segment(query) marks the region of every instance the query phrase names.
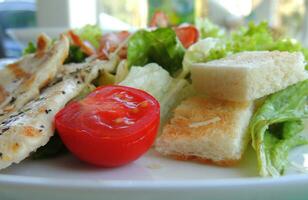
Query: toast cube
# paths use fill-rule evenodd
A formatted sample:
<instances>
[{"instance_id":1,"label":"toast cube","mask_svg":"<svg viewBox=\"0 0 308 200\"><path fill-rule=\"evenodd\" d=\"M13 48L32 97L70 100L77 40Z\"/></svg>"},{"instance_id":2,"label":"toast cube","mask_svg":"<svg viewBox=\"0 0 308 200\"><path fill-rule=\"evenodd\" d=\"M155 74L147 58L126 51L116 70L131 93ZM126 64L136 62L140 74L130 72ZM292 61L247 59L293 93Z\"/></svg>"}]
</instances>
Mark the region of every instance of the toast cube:
<instances>
[{"instance_id":1,"label":"toast cube","mask_svg":"<svg viewBox=\"0 0 308 200\"><path fill-rule=\"evenodd\" d=\"M291 85L308 78L308 74L305 69L305 60L303 54L299 52L292 53L288 52L272 51L253 51L249 52L243 52L232 55L225 58L204 63L199 63L191 65L192 82L194 87L199 93L220 99L240 102L253 100L281 90Z\"/></svg>"},{"instance_id":2,"label":"toast cube","mask_svg":"<svg viewBox=\"0 0 308 200\"><path fill-rule=\"evenodd\" d=\"M155 149L161 154L182 159L195 159L203 161L211 161L220 165L230 165L235 163L240 160L249 140L250 136L247 131L250 119L253 112L253 102L235 102L213 99L209 99L202 97L195 96L183 101L174 111L174 115L168 124L164 126L162 133L158 138L155 145Z\"/></svg>"}]
</instances>

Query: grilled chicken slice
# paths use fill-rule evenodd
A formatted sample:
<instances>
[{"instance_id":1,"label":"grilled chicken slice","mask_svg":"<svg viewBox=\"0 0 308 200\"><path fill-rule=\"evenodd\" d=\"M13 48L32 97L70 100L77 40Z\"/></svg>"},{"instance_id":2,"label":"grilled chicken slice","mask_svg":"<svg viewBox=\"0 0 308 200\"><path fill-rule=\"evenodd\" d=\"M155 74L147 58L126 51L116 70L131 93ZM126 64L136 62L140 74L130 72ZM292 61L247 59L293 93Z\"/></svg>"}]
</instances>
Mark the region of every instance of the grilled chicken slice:
<instances>
[{"instance_id":1,"label":"grilled chicken slice","mask_svg":"<svg viewBox=\"0 0 308 200\"><path fill-rule=\"evenodd\" d=\"M18 163L29 156L31 152L35 151L40 147L46 144L54 133L54 116L66 103L79 94L93 80L97 77L99 72L104 66L104 62L100 61L94 61L92 62L83 64L83 67L79 66L79 68L65 76L57 83L55 83L44 90L41 95L37 99L30 102L21 109L11 114L4 120L0 121L0 169L6 168L13 163Z\"/></svg>"},{"instance_id":2,"label":"grilled chicken slice","mask_svg":"<svg viewBox=\"0 0 308 200\"><path fill-rule=\"evenodd\" d=\"M4 69L0 70L0 120L6 114L17 110L24 106L28 102L38 97L39 95L40 89L49 84L54 78L68 55L69 49L69 41L67 36L61 35L60 39L55 44L48 48L50 40L46 35L43 34L38 37L37 44L38 49L37 49L36 53L25 56L17 62L7 65Z\"/></svg>"}]
</instances>

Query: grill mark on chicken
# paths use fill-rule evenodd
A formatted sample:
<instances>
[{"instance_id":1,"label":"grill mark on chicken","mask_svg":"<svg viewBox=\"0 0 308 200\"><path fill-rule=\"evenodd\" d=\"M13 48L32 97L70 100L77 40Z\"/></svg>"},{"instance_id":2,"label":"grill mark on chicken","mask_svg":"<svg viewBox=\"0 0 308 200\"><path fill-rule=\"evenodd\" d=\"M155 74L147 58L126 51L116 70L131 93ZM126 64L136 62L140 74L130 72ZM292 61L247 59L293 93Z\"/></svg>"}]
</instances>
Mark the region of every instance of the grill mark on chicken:
<instances>
[{"instance_id":1,"label":"grill mark on chicken","mask_svg":"<svg viewBox=\"0 0 308 200\"><path fill-rule=\"evenodd\" d=\"M4 87L0 85L0 104L5 100L8 95L8 92L3 88Z\"/></svg>"},{"instance_id":2,"label":"grill mark on chicken","mask_svg":"<svg viewBox=\"0 0 308 200\"><path fill-rule=\"evenodd\" d=\"M24 130L23 135L29 137L37 137L42 134L41 133L39 130L39 129L34 128L30 126L26 127L24 127Z\"/></svg>"},{"instance_id":3,"label":"grill mark on chicken","mask_svg":"<svg viewBox=\"0 0 308 200\"><path fill-rule=\"evenodd\" d=\"M17 63L8 64L7 68L8 66L8 68L12 73L13 75L14 73L15 78L19 79L23 78L27 78L31 76L31 74L30 74L25 71L24 70L20 65L19 62L15 62Z\"/></svg>"},{"instance_id":4,"label":"grill mark on chicken","mask_svg":"<svg viewBox=\"0 0 308 200\"><path fill-rule=\"evenodd\" d=\"M37 39L37 46L36 57L40 58L41 57L43 56L45 52L48 48L48 44L50 43L50 38L45 34L41 34Z\"/></svg>"},{"instance_id":5,"label":"grill mark on chicken","mask_svg":"<svg viewBox=\"0 0 308 200\"><path fill-rule=\"evenodd\" d=\"M52 47L48 48L49 39L45 34L39 36L37 41L38 51L34 54L27 55L17 62L8 65L0 72L0 84L4 87L0 95L0 120L10 113L19 109L32 100L38 97L42 88L46 87L54 78L56 76L68 54L69 48L69 42L67 36L61 35L60 39ZM38 57L36 54L42 54Z\"/></svg>"}]
</instances>

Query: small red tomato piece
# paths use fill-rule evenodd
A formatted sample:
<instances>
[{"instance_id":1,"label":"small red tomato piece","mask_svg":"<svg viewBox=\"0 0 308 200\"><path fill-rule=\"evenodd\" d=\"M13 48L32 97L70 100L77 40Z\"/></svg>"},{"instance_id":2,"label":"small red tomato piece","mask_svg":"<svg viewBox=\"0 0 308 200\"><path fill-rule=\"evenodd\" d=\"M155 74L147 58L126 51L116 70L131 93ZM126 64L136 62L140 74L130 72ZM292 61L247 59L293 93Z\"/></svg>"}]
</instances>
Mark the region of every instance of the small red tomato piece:
<instances>
[{"instance_id":1,"label":"small red tomato piece","mask_svg":"<svg viewBox=\"0 0 308 200\"><path fill-rule=\"evenodd\" d=\"M98 88L91 93L84 99L78 102L73 102L69 104L58 113L55 118L56 127L63 142L70 151L80 159L98 166L111 167L123 165L136 160L150 148L154 141L159 127L160 109L158 101L153 97L144 91L133 88L122 86L104 86Z\"/></svg>"},{"instance_id":2,"label":"small red tomato piece","mask_svg":"<svg viewBox=\"0 0 308 200\"><path fill-rule=\"evenodd\" d=\"M169 21L167 16L164 12L160 11L156 11L150 21L150 22L149 26L152 27L168 27Z\"/></svg>"},{"instance_id":3,"label":"small red tomato piece","mask_svg":"<svg viewBox=\"0 0 308 200\"><path fill-rule=\"evenodd\" d=\"M100 41L100 45L97 51L98 53L99 58L105 60L103 59L108 59L109 54L113 52L129 37L130 33L127 31L122 31L118 32L114 32L103 35ZM127 56L127 47L125 44L120 50L118 54L120 58L125 59Z\"/></svg>"},{"instance_id":4,"label":"small red tomato piece","mask_svg":"<svg viewBox=\"0 0 308 200\"><path fill-rule=\"evenodd\" d=\"M87 55L90 56L94 54L95 52L95 50L90 45L90 44L83 41L82 40L80 37L71 30L67 32L69 33L68 34L72 40L72 43L77 46L81 48L80 49Z\"/></svg>"},{"instance_id":5,"label":"small red tomato piece","mask_svg":"<svg viewBox=\"0 0 308 200\"><path fill-rule=\"evenodd\" d=\"M195 26L191 25L186 25L188 26L180 26L175 28L175 31L177 36L185 48L187 48L196 42L198 42L197 41L199 37L199 32Z\"/></svg>"}]
</instances>

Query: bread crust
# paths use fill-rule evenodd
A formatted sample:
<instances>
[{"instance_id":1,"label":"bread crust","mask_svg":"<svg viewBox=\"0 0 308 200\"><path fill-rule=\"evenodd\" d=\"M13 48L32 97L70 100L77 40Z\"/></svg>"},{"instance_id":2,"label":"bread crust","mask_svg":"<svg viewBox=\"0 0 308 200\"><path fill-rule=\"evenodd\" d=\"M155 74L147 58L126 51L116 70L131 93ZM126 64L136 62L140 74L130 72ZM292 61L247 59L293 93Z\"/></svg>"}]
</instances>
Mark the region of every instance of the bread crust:
<instances>
[{"instance_id":1,"label":"bread crust","mask_svg":"<svg viewBox=\"0 0 308 200\"><path fill-rule=\"evenodd\" d=\"M176 160L185 161L191 161L203 164L207 164L219 166L226 167L231 167L236 165L240 162L241 158L237 160L223 160L215 161L211 159L203 158L196 156L191 155L187 155L181 154L183 155L168 155L165 157L169 157Z\"/></svg>"}]
</instances>

